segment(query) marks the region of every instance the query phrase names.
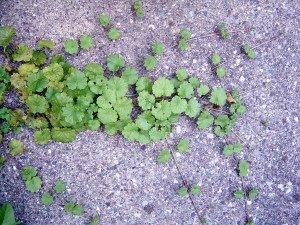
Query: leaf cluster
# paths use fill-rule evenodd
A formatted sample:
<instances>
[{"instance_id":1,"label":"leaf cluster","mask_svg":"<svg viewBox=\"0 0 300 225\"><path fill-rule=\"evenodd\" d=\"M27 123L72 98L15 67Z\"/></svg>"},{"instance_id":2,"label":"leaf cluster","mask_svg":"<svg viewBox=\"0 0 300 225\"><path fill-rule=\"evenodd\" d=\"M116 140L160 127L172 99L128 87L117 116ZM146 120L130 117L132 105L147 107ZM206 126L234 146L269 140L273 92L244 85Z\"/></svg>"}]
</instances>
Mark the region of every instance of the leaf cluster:
<instances>
[{"instance_id":1,"label":"leaf cluster","mask_svg":"<svg viewBox=\"0 0 300 225\"><path fill-rule=\"evenodd\" d=\"M36 193L41 189L42 185L42 180L37 175L37 173L36 168L32 167L33 166L28 166L23 169L21 174L23 179L24 180L26 185L26 189L31 192Z\"/></svg>"},{"instance_id":2,"label":"leaf cluster","mask_svg":"<svg viewBox=\"0 0 300 225\"><path fill-rule=\"evenodd\" d=\"M145 16L144 15L144 11L142 5L143 4L139 1L135 1L133 4L133 6L132 6L134 11L135 11L136 16L141 17Z\"/></svg>"},{"instance_id":3,"label":"leaf cluster","mask_svg":"<svg viewBox=\"0 0 300 225\"><path fill-rule=\"evenodd\" d=\"M178 44L179 49L183 51L187 50L188 48L188 40L190 39L191 35L190 30L188 28L184 28L181 33L181 39Z\"/></svg>"}]
</instances>

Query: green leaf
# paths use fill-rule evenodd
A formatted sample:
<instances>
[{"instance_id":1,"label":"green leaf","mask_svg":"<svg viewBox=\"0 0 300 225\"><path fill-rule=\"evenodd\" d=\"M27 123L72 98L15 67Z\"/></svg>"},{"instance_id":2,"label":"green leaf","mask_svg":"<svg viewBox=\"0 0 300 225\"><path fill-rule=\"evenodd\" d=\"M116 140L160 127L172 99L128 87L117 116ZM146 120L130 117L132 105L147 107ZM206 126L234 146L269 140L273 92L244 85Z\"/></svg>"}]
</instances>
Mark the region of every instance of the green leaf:
<instances>
[{"instance_id":1,"label":"green leaf","mask_svg":"<svg viewBox=\"0 0 300 225\"><path fill-rule=\"evenodd\" d=\"M190 117L193 118L197 117L199 114L201 109L201 105L199 103L196 99L191 99L188 103L187 107L185 111L185 114Z\"/></svg>"},{"instance_id":2,"label":"green leaf","mask_svg":"<svg viewBox=\"0 0 300 225\"><path fill-rule=\"evenodd\" d=\"M174 87L171 81L163 77L159 77L154 83L152 88L153 92L153 94L157 97L166 96L170 96L172 95L174 91Z\"/></svg>"},{"instance_id":3,"label":"green leaf","mask_svg":"<svg viewBox=\"0 0 300 225\"><path fill-rule=\"evenodd\" d=\"M85 88L87 85L87 79L84 73L78 70L74 70L71 74L66 80L66 84L70 90L74 90L77 89L81 90Z\"/></svg>"},{"instance_id":4,"label":"green leaf","mask_svg":"<svg viewBox=\"0 0 300 225\"><path fill-rule=\"evenodd\" d=\"M217 54L213 54L212 58L211 61L212 59L212 64L215 65L219 64L221 61L221 57Z\"/></svg>"},{"instance_id":5,"label":"green leaf","mask_svg":"<svg viewBox=\"0 0 300 225\"><path fill-rule=\"evenodd\" d=\"M240 190L239 191L235 191L233 194L236 199L240 199L244 197L244 191Z\"/></svg>"},{"instance_id":6,"label":"green leaf","mask_svg":"<svg viewBox=\"0 0 300 225\"><path fill-rule=\"evenodd\" d=\"M36 176L37 174L36 168L32 167L33 166L29 166L24 168L23 169L21 173L23 180L29 180Z\"/></svg>"},{"instance_id":7,"label":"green leaf","mask_svg":"<svg viewBox=\"0 0 300 225\"><path fill-rule=\"evenodd\" d=\"M241 152L242 148L242 145L239 143L235 143L237 144L229 144L224 147L223 152L224 155L229 156L234 155L232 154L237 153Z\"/></svg>"},{"instance_id":8,"label":"green leaf","mask_svg":"<svg viewBox=\"0 0 300 225\"><path fill-rule=\"evenodd\" d=\"M118 29L114 27L110 29L108 33L108 37L112 40L118 40L120 37L120 33Z\"/></svg>"},{"instance_id":9,"label":"green leaf","mask_svg":"<svg viewBox=\"0 0 300 225\"><path fill-rule=\"evenodd\" d=\"M98 17L98 18L103 27L105 27L109 24L110 20L110 17L107 15L103 14Z\"/></svg>"},{"instance_id":10,"label":"green leaf","mask_svg":"<svg viewBox=\"0 0 300 225\"><path fill-rule=\"evenodd\" d=\"M178 45L180 49L180 50L184 51L188 49L188 44L186 40L180 40Z\"/></svg>"},{"instance_id":11,"label":"green leaf","mask_svg":"<svg viewBox=\"0 0 300 225\"><path fill-rule=\"evenodd\" d=\"M225 77L226 73L226 71L224 67L218 67L216 71L217 76L220 78L221 78Z\"/></svg>"},{"instance_id":12,"label":"green leaf","mask_svg":"<svg viewBox=\"0 0 300 225\"><path fill-rule=\"evenodd\" d=\"M188 28L184 28L186 29L183 29L181 33L181 37L185 40L186 40L190 39L191 35L191 34Z\"/></svg>"},{"instance_id":13,"label":"green leaf","mask_svg":"<svg viewBox=\"0 0 300 225\"><path fill-rule=\"evenodd\" d=\"M124 128L122 132L123 136L129 140L137 140L139 136L138 127L135 123L131 123L127 124Z\"/></svg>"},{"instance_id":14,"label":"green leaf","mask_svg":"<svg viewBox=\"0 0 300 225\"><path fill-rule=\"evenodd\" d=\"M181 188L177 190L177 192L180 196L184 196L188 194L188 192L187 188L183 187L181 187Z\"/></svg>"},{"instance_id":15,"label":"green leaf","mask_svg":"<svg viewBox=\"0 0 300 225\"><path fill-rule=\"evenodd\" d=\"M27 85L29 89L30 90L34 92L41 92L46 88L48 84L48 80L44 75L42 72L37 72L39 73L34 73L30 74L28 78Z\"/></svg>"},{"instance_id":16,"label":"green leaf","mask_svg":"<svg viewBox=\"0 0 300 225\"><path fill-rule=\"evenodd\" d=\"M80 47L85 50L87 50L93 47L93 41L92 37L91 37L88 35L82 35L80 38Z\"/></svg>"},{"instance_id":17,"label":"green leaf","mask_svg":"<svg viewBox=\"0 0 300 225\"><path fill-rule=\"evenodd\" d=\"M64 205L64 210L67 212L72 212L73 208L75 207L75 203L73 202L69 202Z\"/></svg>"},{"instance_id":18,"label":"green leaf","mask_svg":"<svg viewBox=\"0 0 300 225\"><path fill-rule=\"evenodd\" d=\"M44 130L36 131L34 134L34 139L37 143L42 144L47 144L49 141L51 137L50 130L48 129L42 129Z\"/></svg>"},{"instance_id":19,"label":"green leaf","mask_svg":"<svg viewBox=\"0 0 300 225\"><path fill-rule=\"evenodd\" d=\"M152 52L157 55L159 56L163 54L164 48L163 43L159 41L155 41L152 46Z\"/></svg>"},{"instance_id":20,"label":"green leaf","mask_svg":"<svg viewBox=\"0 0 300 225\"><path fill-rule=\"evenodd\" d=\"M181 98L185 98L190 99L194 94L194 90L191 84L186 81L184 81L177 90L178 94Z\"/></svg>"},{"instance_id":21,"label":"green leaf","mask_svg":"<svg viewBox=\"0 0 300 225\"><path fill-rule=\"evenodd\" d=\"M115 72L119 71L121 68L125 66L125 62L123 58L120 55L116 54L112 54L108 56L107 61L107 67L108 67L110 71Z\"/></svg>"},{"instance_id":22,"label":"green leaf","mask_svg":"<svg viewBox=\"0 0 300 225\"><path fill-rule=\"evenodd\" d=\"M256 57L256 53L251 49L249 45L245 45L244 47L243 45L243 49L246 54L249 58L255 58Z\"/></svg>"},{"instance_id":23,"label":"green leaf","mask_svg":"<svg viewBox=\"0 0 300 225\"><path fill-rule=\"evenodd\" d=\"M137 9L136 11L136 15L139 17L143 17L144 15L144 11L141 9Z\"/></svg>"},{"instance_id":24,"label":"green leaf","mask_svg":"<svg viewBox=\"0 0 300 225\"><path fill-rule=\"evenodd\" d=\"M97 120L90 120L89 119L88 124L87 126L89 130L95 131L99 129L100 127L100 122Z\"/></svg>"},{"instance_id":25,"label":"green leaf","mask_svg":"<svg viewBox=\"0 0 300 225\"><path fill-rule=\"evenodd\" d=\"M12 139L9 143L10 153L13 156L15 156L24 152L24 146L23 142L19 141L21 140Z\"/></svg>"},{"instance_id":26,"label":"green leaf","mask_svg":"<svg viewBox=\"0 0 300 225\"><path fill-rule=\"evenodd\" d=\"M189 141L187 139L183 139L178 143L177 148L179 153L184 153L188 150L189 146Z\"/></svg>"},{"instance_id":27,"label":"green leaf","mask_svg":"<svg viewBox=\"0 0 300 225\"><path fill-rule=\"evenodd\" d=\"M206 95L210 90L210 88L206 85L201 85L197 90L199 98L200 97Z\"/></svg>"},{"instance_id":28,"label":"green leaf","mask_svg":"<svg viewBox=\"0 0 300 225\"><path fill-rule=\"evenodd\" d=\"M10 82L10 78L8 74L6 73L5 68L0 65L0 81L1 81L6 84Z\"/></svg>"},{"instance_id":29,"label":"green leaf","mask_svg":"<svg viewBox=\"0 0 300 225\"><path fill-rule=\"evenodd\" d=\"M22 43L18 45L17 49L14 53L13 56L13 60L19 62L23 61L25 62L29 62L32 58L33 51L27 46L24 44Z\"/></svg>"},{"instance_id":30,"label":"green leaf","mask_svg":"<svg viewBox=\"0 0 300 225\"><path fill-rule=\"evenodd\" d=\"M116 77L112 77L107 83L107 85L108 89L112 91L117 99L124 97L128 91L128 85L123 78Z\"/></svg>"},{"instance_id":31,"label":"green leaf","mask_svg":"<svg viewBox=\"0 0 300 225\"><path fill-rule=\"evenodd\" d=\"M140 92L145 91L151 92L152 90L152 85L153 85L151 80L149 78L145 77L140 77L136 84L136 91Z\"/></svg>"},{"instance_id":32,"label":"green leaf","mask_svg":"<svg viewBox=\"0 0 300 225\"><path fill-rule=\"evenodd\" d=\"M42 195L41 200L42 204L46 205L47 206L53 203L54 199L53 198L49 192L46 192Z\"/></svg>"},{"instance_id":33,"label":"green leaf","mask_svg":"<svg viewBox=\"0 0 300 225\"><path fill-rule=\"evenodd\" d=\"M49 40L40 40L38 43L38 47L39 49L44 48L50 48L48 49L53 50L55 47L55 43L53 41Z\"/></svg>"},{"instance_id":34,"label":"green leaf","mask_svg":"<svg viewBox=\"0 0 300 225\"><path fill-rule=\"evenodd\" d=\"M197 122L198 126L198 128L203 129L207 128L211 125L213 124L214 118L211 114L205 111L206 112L202 112L199 117Z\"/></svg>"},{"instance_id":35,"label":"green leaf","mask_svg":"<svg viewBox=\"0 0 300 225\"><path fill-rule=\"evenodd\" d=\"M157 158L158 161L162 163L166 163L170 160L171 156L170 152L168 151L170 150L164 150L160 152Z\"/></svg>"},{"instance_id":36,"label":"green leaf","mask_svg":"<svg viewBox=\"0 0 300 225\"><path fill-rule=\"evenodd\" d=\"M64 181L60 180L59 180L55 182L55 185L53 189L58 193L59 193L59 194L64 192L65 190L65 185Z\"/></svg>"},{"instance_id":37,"label":"green leaf","mask_svg":"<svg viewBox=\"0 0 300 225\"><path fill-rule=\"evenodd\" d=\"M31 179L26 180L26 189L31 192L36 193L41 189L42 183L41 179L38 177L34 177Z\"/></svg>"},{"instance_id":38,"label":"green leaf","mask_svg":"<svg viewBox=\"0 0 300 225\"><path fill-rule=\"evenodd\" d=\"M96 225L96 223L100 220L100 216L98 215L94 216L93 215L90 225Z\"/></svg>"},{"instance_id":39,"label":"green leaf","mask_svg":"<svg viewBox=\"0 0 300 225\"><path fill-rule=\"evenodd\" d=\"M133 67L127 67L122 73L122 77L128 84L132 85L136 83L139 77L138 78L138 73L136 69Z\"/></svg>"},{"instance_id":40,"label":"green leaf","mask_svg":"<svg viewBox=\"0 0 300 225\"><path fill-rule=\"evenodd\" d=\"M258 191L255 189L253 189L248 192L248 196L250 200L254 200L258 194Z\"/></svg>"},{"instance_id":41,"label":"green leaf","mask_svg":"<svg viewBox=\"0 0 300 225\"><path fill-rule=\"evenodd\" d=\"M5 47L9 45L11 41L11 40L14 36L15 34L15 30L13 26L0 26L0 46Z\"/></svg>"},{"instance_id":42,"label":"green leaf","mask_svg":"<svg viewBox=\"0 0 300 225\"><path fill-rule=\"evenodd\" d=\"M147 71L148 70L153 70L157 64L157 59L154 57L149 55L145 58L144 63L144 65Z\"/></svg>"},{"instance_id":43,"label":"green leaf","mask_svg":"<svg viewBox=\"0 0 300 225\"><path fill-rule=\"evenodd\" d=\"M195 78L196 77L191 77L189 80L189 82L192 86L194 89L198 87L200 84L200 83L199 79Z\"/></svg>"},{"instance_id":44,"label":"green leaf","mask_svg":"<svg viewBox=\"0 0 300 225\"><path fill-rule=\"evenodd\" d=\"M74 140L75 140L76 136L76 131L72 129L66 128L60 128L54 127L53 129L52 127L51 133L52 139L59 142L66 143L70 142Z\"/></svg>"},{"instance_id":45,"label":"green leaf","mask_svg":"<svg viewBox=\"0 0 300 225\"><path fill-rule=\"evenodd\" d=\"M178 114L182 113L186 111L188 105L186 100L184 99L182 99L178 96L176 96L172 98L171 103L171 109L173 113Z\"/></svg>"},{"instance_id":46,"label":"green leaf","mask_svg":"<svg viewBox=\"0 0 300 225\"><path fill-rule=\"evenodd\" d=\"M72 209L72 213L75 215L79 216L83 215L84 211L83 207L79 205L77 205Z\"/></svg>"},{"instance_id":47,"label":"green leaf","mask_svg":"<svg viewBox=\"0 0 300 225\"><path fill-rule=\"evenodd\" d=\"M221 23L221 25L220 23L218 27L219 31L224 32L225 30L225 23Z\"/></svg>"},{"instance_id":48,"label":"green leaf","mask_svg":"<svg viewBox=\"0 0 300 225\"><path fill-rule=\"evenodd\" d=\"M138 105L144 110L146 110L151 109L155 102L155 98L154 95L150 94L146 91L143 91L139 93L138 100Z\"/></svg>"},{"instance_id":49,"label":"green leaf","mask_svg":"<svg viewBox=\"0 0 300 225\"><path fill-rule=\"evenodd\" d=\"M15 219L14 211L12 205L9 203L4 203L0 209L0 224L5 225L13 225L18 224ZM0 33L1 35L1 31ZM1 42L1 38L0 40Z\"/></svg>"},{"instance_id":50,"label":"green leaf","mask_svg":"<svg viewBox=\"0 0 300 225\"><path fill-rule=\"evenodd\" d=\"M171 115L172 114L171 107L171 103L165 100L160 101L162 102L157 103L155 108L152 108L152 114L159 120L164 120L168 119Z\"/></svg>"},{"instance_id":51,"label":"green leaf","mask_svg":"<svg viewBox=\"0 0 300 225\"><path fill-rule=\"evenodd\" d=\"M138 1L135 1L133 4L133 8L136 10L140 9L142 7L142 3Z\"/></svg>"},{"instance_id":52,"label":"green leaf","mask_svg":"<svg viewBox=\"0 0 300 225\"><path fill-rule=\"evenodd\" d=\"M176 72L176 76L179 81L185 81L183 80L187 79L188 75L187 71L183 69L178 69Z\"/></svg>"},{"instance_id":53,"label":"green leaf","mask_svg":"<svg viewBox=\"0 0 300 225\"><path fill-rule=\"evenodd\" d=\"M28 97L27 102L26 100L27 108L28 106L30 112L35 113L44 113L48 110L49 106L49 105L45 97L38 95L34 94L34 95Z\"/></svg>"},{"instance_id":54,"label":"green leaf","mask_svg":"<svg viewBox=\"0 0 300 225\"><path fill-rule=\"evenodd\" d=\"M78 52L78 48L79 48L78 44L75 40L71 39L67 39L64 43L64 47L65 51L66 52L70 54L76 54Z\"/></svg>"},{"instance_id":55,"label":"green leaf","mask_svg":"<svg viewBox=\"0 0 300 225\"><path fill-rule=\"evenodd\" d=\"M33 51L32 56L31 62L38 66L45 64L47 59L47 56L43 51L39 50L35 50L37 51Z\"/></svg>"},{"instance_id":56,"label":"green leaf","mask_svg":"<svg viewBox=\"0 0 300 225\"><path fill-rule=\"evenodd\" d=\"M62 67L61 65L57 63L53 63L43 69L43 71L42 71L46 78L51 81L56 82L60 81L64 76L64 72Z\"/></svg>"},{"instance_id":57,"label":"green leaf","mask_svg":"<svg viewBox=\"0 0 300 225\"><path fill-rule=\"evenodd\" d=\"M247 161L243 160L239 163L238 170L239 168L239 176L242 177L247 176L249 169L250 165Z\"/></svg>"},{"instance_id":58,"label":"green leaf","mask_svg":"<svg viewBox=\"0 0 300 225\"><path fill-rule=\"evenodd\" d=\"M223 88L219 87L217 88L215 88L211 94L210 101L212 103L219 106L224 106L226 103L227 96L226 93Z\"/></svg>"},{"instance_id":59,"label":"green leaf","mask_svg":"<svg viewBox=\"0 0 300 225\"><path fill-rule=\"evenodd\" d=\"M190 192L194 195L195 195L199 193L200 193L201 189L202 188L198 185L192 185Z\"/></svg>"},{"instance_id":60,"label":"green leaf","mask_svg":"<svg viewBox=\"0 0 300 225\"><path fill-rule=\"evenodd\" d=\"M81 122L84 116L84 114L81 109L74 105L70 103L63 107L62 108L62 115L63 115L66 122L72 125L76 125L76 124Z\"/></svg>"},{"instance_id":61,"label":"green leaf","mask_svg":"<svg viewBox=\"0 0 300 225\"><path fill-rule=\"evenodd\" d=\"M110 108L111 109L101 109L101 107L98 111L98 117L101 123L102 122L104 124L113 123L111 122L116 122L118 118L118 115L116 111Z\"/></svg>"}]
</instances>

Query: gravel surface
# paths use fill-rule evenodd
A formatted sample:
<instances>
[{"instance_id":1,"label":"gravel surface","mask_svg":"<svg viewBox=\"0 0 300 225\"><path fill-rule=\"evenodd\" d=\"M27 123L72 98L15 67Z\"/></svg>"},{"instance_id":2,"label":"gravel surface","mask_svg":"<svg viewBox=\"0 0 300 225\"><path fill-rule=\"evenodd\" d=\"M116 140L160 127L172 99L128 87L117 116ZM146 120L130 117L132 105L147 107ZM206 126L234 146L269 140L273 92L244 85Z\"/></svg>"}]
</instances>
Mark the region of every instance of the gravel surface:
<instances>
[{"instance_id":1,"label":"gravel surface","mask_svg":"<svg viewBox=\"0 0 300 225\"><path fill-rule=\"evenodd\" d=\"M145 12L145 18L138 18L132 14L130 1L64 0L9 0L0 0L0 25L13 25L17 30L14 43L22 42L35 49L40 39L52 39L58 46L53 53L62 52L62 44L66 38L78 39L81 34L89 34L94 38L95 44L94 48L88 51L81 51L75 56L66 56L67 60L82 69L86 63L95 62L104 65L107 54L120 53L126 60L126 65L136 66L141 74L154 79L161 76L172 77L178 68L185 68L191 76L197 76L204 83L212 87L221 85L230 90L235 87L239 88L248 110L239 120L234 130L244 141L253 147L253 151L244 150L238 157L248 160L251 164L251 171L245 179L246 188L259 190L259 197L252 201L247 201L247 209L254 220L254 224L283 225L291 225L300 224L300 130L299 126L300 112L299 64L300 60L299 1L295 0L269 1L249 0L237 1L214 0L188 1L142 1ZM99 224L200 224L194 209L188 197L179 197L175 191L183 185L173 161L163 165L156 161L157 153L168 147L165 141L144 145L127 141L120 135L108 136L102 130L95 132L86 131L79 134L73 143L63 144L52 141L46 145L40 145L34 142L32 129L23 128L21 134L16 135L12 133L5 134L1 150L8 152L8 142L14 137L24 142L27 152L6 163L1 172L12 185L0 182L0 202L10 201L14 206L17 219L25 224L36 225L61 224L88 224L89 217L77 217L63 211L62 204L68 200L83 205L88 216L98 214L102 217ZM245 201L232 198L232 192L242 187L241 181L237 174L234 158L225 157L220 152L226 141L215 137L212 129L200 131L195 122L185 117L181 118L174 126L174 131L168 139L174 145L182 138L187 138L190 142L189 152L181 156L177 155L179 165L189 184L200 184L203 188L202 194L193 197L202 216L207 219L207 223L216 225L245 224ZM61 179L67 183L67 191L60 196L55 196L58 200L48 207L43 206L40 201L41 193L33 194L26 191L20 173L23 166L35 166L45 185L42 192L53 185L56 180ZM175 47L180 31L189 26L193 36L211 33L220 22L225 22L230 30L256 28L254 31L233 35L232 39L224 41L215 36L190 42L189 50L183 53ZM158 65L154 71L148 72L142 67L143 59L149 52L154 39L164 41L166 52L159 59ZM235 59L226 64L227 78L220 80L215 75L207 73L210 69L209 57L217 51L224 59ZM97 18L102 13L109 14L114 25L120 29L122 36L120 40L115 42L109 41ZM257 48L257 58L252 61L241 55L239 45L247 43L254 46L279 34L284 31L285 36ZM271 81L272 87L253 89L267 81ZM239 140L233 133L227 139L235 142ZM269 121L270 127L263 126L259 120ZM4 62L0 55L0 63Z\"/></svg>"}]
</instances>

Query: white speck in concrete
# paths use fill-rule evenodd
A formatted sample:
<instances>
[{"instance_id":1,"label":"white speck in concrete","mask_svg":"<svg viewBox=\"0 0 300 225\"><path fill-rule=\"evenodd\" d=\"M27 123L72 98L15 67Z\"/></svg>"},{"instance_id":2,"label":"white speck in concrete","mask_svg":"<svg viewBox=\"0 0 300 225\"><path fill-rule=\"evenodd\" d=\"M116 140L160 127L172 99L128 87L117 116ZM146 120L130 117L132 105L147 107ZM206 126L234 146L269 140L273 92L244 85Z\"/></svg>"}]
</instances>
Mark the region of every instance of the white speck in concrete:
<instances>
[{"instance_id":1,"label":"white speck in concrete","mask_svg":"<svg viewBox=\"0 0 300 225\"><path fill-rule=\"evenodd\" d=\"M197 60L195 59L193 59L193 64L196 64L197 62Z\"/></svg>"},{"instance_id":2,"label":"white speck in concrete","mask_svg":"<svg viewBox=\"0 0 300 225\"><path fill-rule=\"evenodd\" d=\"M152 24L151 23L148 27L153 30L155 29L155 26Z\"/></svg>"},{"instance_id":3,"label":"white speck in concrete","mask_svg":"<svg viewBox=\"0 0 300 225\"><path fill-rule=\"evenodd\" d=\"M134 216L138 218L140 218L142 214L140 213L135 213Z\"/></svg>"},{"instance_id":4,"label":"white speck in concrete","mask_svg":"<svg viewBox=\"0 0 300 225\"><path fill-rule=\"evenodd\" d=\"M207 138L212 139L214 138L214 135L212 133L208 133L207 136Z\"/></svg>"},{"instance_id":5,"label":"white speck in concrete","mask_svg":"<svg viewBox=\"0 0 300 225\"><path fill-rule=\"evenodd\" d=\"M239 80L240 82L244 82L245 81L245 77L241 76Z\"/></svg>"},{"instance_id":6,"label":"white speck in concrete","mask_svg":"<svg viewBox=\"0 0 300 225\"><path fill-rule=\"evenodd\" d=\"M179 134L181 133L181 128L182 127L178 126L176 128L176 133Z\"/></svg>"},{"instance_id":7,"label":"white speck in concrete","mask_svg":"<svg viewBox=\"0 0 300 225\"><path fill-rule=\"evenodd\" d=\"M294 120L296 122L298 122L298 117L295 117Z\"/></svg>"},{"instance_id":8,"label":"white speck in concrete","mask_svg":"<svg viewBox=\"0 0 300 225\"><path fill-rule=\"evenodd\" d=\"M278 184L278 188L282 191L284 191L284 185L282 184Z\"/></svg>"}]
</instances>

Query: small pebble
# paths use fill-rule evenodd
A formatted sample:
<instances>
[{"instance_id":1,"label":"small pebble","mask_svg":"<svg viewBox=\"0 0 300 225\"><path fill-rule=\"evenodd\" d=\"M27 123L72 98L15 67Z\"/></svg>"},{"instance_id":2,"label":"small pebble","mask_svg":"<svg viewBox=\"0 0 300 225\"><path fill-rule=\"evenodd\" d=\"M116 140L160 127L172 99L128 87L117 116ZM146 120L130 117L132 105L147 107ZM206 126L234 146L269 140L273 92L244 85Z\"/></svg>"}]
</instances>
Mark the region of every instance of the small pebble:
<instances>
[{"instance_id":1,"label":"small pebble","mask_svg":"<svg viewBox=\"0 0 300 225\"><path fill-rule=\"evenodd\" d=\"M239 80L240 82L244 82L245 81L245 77L241 76Z\"/></svg>"}]
</instances>

